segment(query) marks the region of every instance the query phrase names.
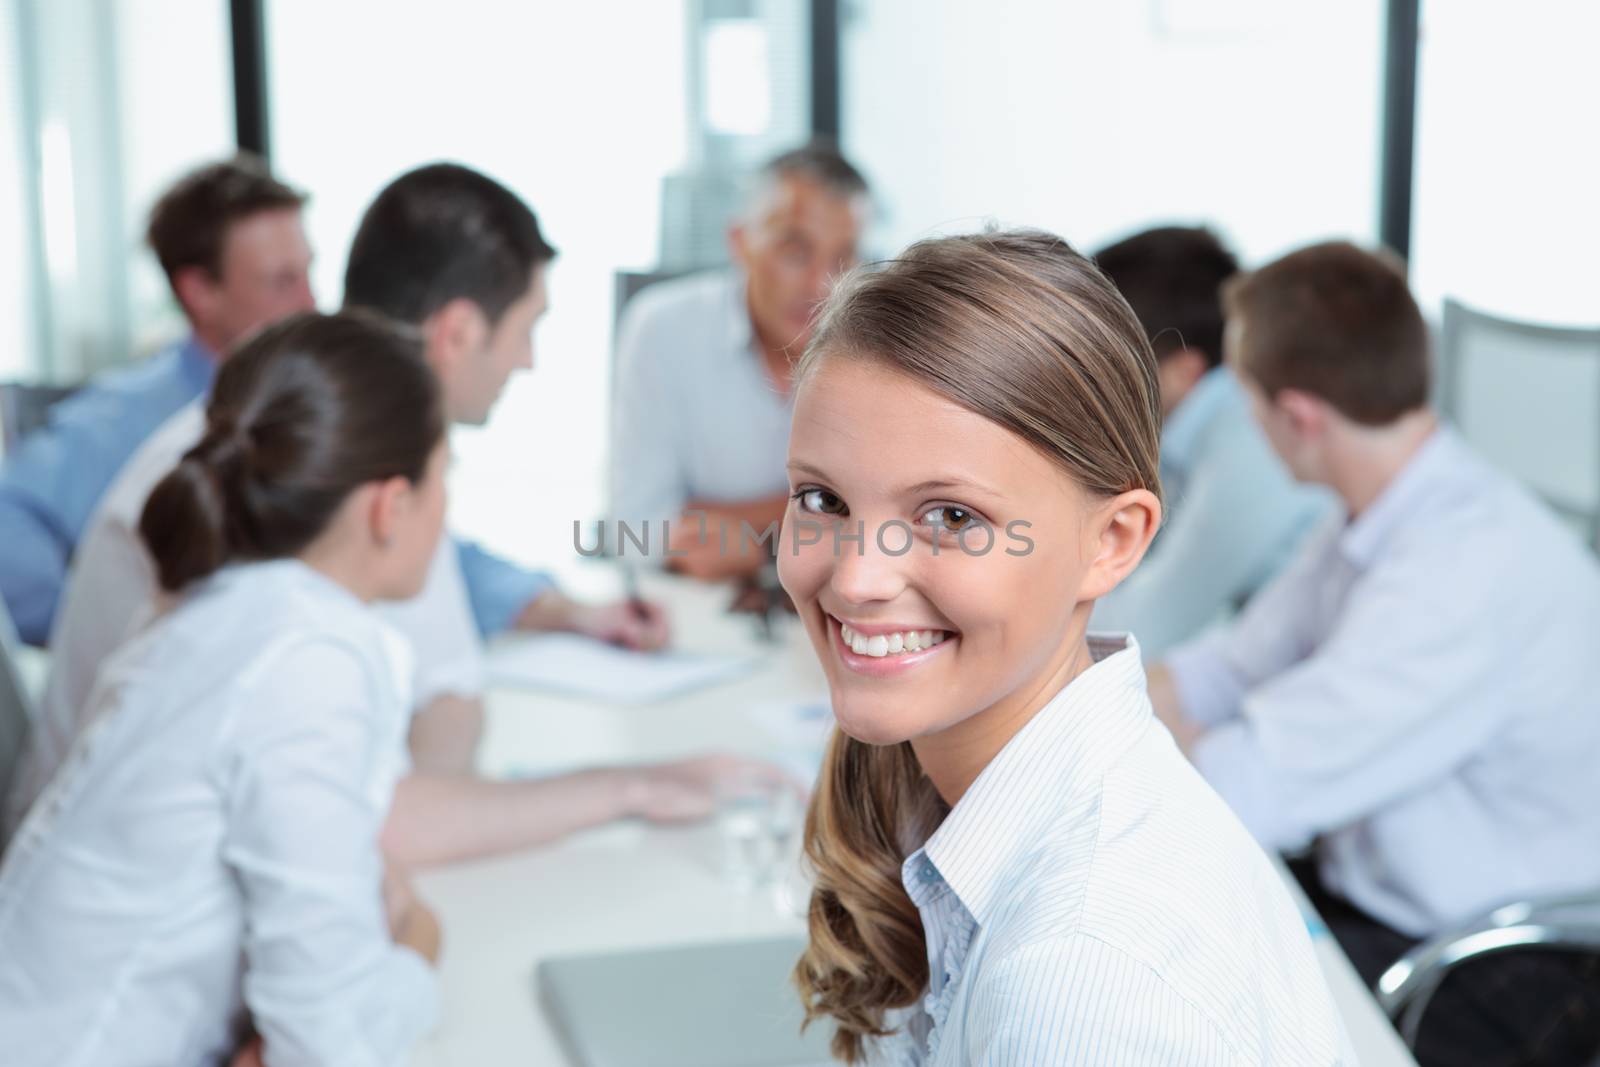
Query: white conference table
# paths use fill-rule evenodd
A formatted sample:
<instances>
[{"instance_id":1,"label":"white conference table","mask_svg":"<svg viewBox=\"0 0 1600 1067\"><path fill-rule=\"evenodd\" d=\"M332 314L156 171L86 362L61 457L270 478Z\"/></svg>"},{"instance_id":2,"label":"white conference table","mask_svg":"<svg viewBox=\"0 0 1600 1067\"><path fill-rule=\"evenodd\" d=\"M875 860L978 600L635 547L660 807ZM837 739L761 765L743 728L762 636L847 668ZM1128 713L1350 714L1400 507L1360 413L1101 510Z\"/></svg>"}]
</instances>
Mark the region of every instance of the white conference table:
<instances>
[{"instance_id":1,"label":"white conference table","mask_svg":"<svg viewBox=\"0 0 1600 1067\"><path fill-rule=\"evenodd\" d=\"M559 955L803 934L806 888L795 856L779 885L749 892L736 888L720 873L720 842L714 824L667 828L628 823L591 830L543 848L424 872L417 877L418 892L436 908L443 926L441 1024L412 1059L418 1067L476 1067L487 1063L563 1067L569 1064L540 1008L534 978L538 960ZM771 644L758 640L755 620L724 614L729 591L653 574L644 580L645 594L669 605L678 647L691 651L750 653L762 660L755 670L719 685L646 706L618 706L536 692L494 688L489 695L481 769L491 776L543 773L585 766L659 760L717 750L806 762L809 731L788 727L776 709L825 696L825 683L800 624L786 617ZM1325 931L1314 934L1315 948L1360 1060L1367 1067L1415 1063L1333 940ZM1284 875L1303 910L1310 907L1285 870Z\"/></svg>"}]
</instances>

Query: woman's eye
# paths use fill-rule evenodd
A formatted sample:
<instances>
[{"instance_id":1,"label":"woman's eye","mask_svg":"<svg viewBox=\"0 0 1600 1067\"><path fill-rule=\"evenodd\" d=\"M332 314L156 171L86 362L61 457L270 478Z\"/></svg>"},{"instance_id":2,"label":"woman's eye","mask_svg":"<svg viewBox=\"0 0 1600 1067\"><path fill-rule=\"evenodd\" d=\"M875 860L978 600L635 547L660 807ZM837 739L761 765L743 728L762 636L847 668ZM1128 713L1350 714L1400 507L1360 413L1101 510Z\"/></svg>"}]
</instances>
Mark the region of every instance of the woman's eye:
<instances>
[{"instance_id":1,"label":"woman's eye","mask_svg":"<svg viewBox=\"0 0 1600 1067\"><path fill-rule=\"evenodd\" d=\"M803 510L815 513L833 515L842 514L845 510L845 503L833 493L822 489L808 489L797 494Z\"/></svg>"},{"instance_id":2,"label":"woman's eye","mask_svg":"<svg viewBox=\"0 0 1600 1067\"><path fill-rule=\"evenodd\" d=\"M934 527L956 532L981 521L977 516L963 508L951 505L941 505L928 509L921 517L923 522Z\"/></svg>"}]
</instances>

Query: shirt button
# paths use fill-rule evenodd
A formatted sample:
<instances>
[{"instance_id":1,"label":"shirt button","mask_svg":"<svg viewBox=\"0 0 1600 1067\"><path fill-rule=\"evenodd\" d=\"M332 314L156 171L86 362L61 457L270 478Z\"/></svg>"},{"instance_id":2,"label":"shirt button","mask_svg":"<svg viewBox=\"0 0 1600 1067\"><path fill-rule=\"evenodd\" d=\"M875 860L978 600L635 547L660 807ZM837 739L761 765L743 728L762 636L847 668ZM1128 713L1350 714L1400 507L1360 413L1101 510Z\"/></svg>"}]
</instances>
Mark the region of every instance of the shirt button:
<instances>
[{"instance_id":1,"label":"shirt button","mask_svg":"<svg viewBox=\"0 0 1600 1067\"><path fill-rule=\"evenodd\" d=\"M938 878L938 873L935 867L929 861L924 861L919 872L923 881L930 883L935 882Z\"/></svg>"}]
</instances>

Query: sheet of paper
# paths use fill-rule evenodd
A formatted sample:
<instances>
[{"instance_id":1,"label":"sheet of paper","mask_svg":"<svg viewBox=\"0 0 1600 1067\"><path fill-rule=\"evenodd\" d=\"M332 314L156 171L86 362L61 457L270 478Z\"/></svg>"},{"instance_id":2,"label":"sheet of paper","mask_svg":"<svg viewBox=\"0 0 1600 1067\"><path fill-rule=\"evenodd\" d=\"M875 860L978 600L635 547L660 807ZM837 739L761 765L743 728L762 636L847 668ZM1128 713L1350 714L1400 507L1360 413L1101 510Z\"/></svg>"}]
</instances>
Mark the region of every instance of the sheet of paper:
<instances>
[{"instance_id":1,"label":"sheet of paper","mask_svg":"<svg viewBox=\"0 0 1600 1067\"><path fill-rule=\"evenodd\" d=\"M640 653L569 633L512 638L494 646L488 657L488 673L491 684L541 689L612 703L639 704L658 701L738 676L753 668L757 661L751 657L699 655L671 652Z\"/></svg>"}]
</instances>

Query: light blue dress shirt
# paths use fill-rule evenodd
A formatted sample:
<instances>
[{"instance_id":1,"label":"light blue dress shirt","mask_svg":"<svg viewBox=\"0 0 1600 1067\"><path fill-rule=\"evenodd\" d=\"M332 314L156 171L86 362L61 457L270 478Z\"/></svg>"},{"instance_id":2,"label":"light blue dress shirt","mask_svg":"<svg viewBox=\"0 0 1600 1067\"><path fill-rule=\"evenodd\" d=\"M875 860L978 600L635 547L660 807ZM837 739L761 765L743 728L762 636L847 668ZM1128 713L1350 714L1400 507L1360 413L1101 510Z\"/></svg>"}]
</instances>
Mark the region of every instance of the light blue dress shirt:
<instances>
[{"instance_id":1,"label":"light blue dress shirt","mask_svg":"<svg viewBox=\"0 0 1600 1067\"><path fill-rule=\"evenodd\" d=\"M1194 763L1264 844L1277 848L1317 837L1321 879L1363 911L1411 937L1423 937L1510 900L1600 887L1600 564L1532 494L1476 456L1452 431L1440 428L1354 522L1338 514L1310 537L1300 555L1232 626L1183 646L1167 659L1186 716L1210 727L1193 748Z\"/></svg>"},{"instance_id":2,"label":"light blue dress shirt","mask_svg":"<svg viewBox=\"0 0 1600 1067\"><path fill-rule=\"evenodd\" d=\"M193 336L131 366L106 372L52 410L48 425L23 439L0 467L0 588L21 637L42 646L48 638L73 551L97 502L127 459L150 433L186 404L209 390L217 361Z\"/></svg>"},{"instance_id":3,"label":"light blue dress shirt","mask_svg":"<svg viewBox=\"0 0 1600 1067\"><path fill-rule=\"evenodd\" d=\"M1296 483L1275 454L1248 410L1248 401L1233 373L1223 366L1206 374L1171 414L1163 431L1160 465L1168 516L1143 565L1096 605L1092 625L1098 630L1134 632L1147 656L1154 658L1233 612L1279 572L1314 526L1335 507L1327 490Z\"/></svg>"},{"instance_id":4,"label":"light blue dress shirt","mask_svg":"<svg viewBox=\"0 0 1600 1067\"><path fill-rule=\"evenodd\" d=\"M474 619L480 633L489 636L509 629L523 608L556 585L548 573L526 569L491 553L475 543L455 537L456 548Z\"/></svg>"},{"instance_id":5,"label":"light blue dress shirt","mask_svg":"<svg viewBox=\"0 0 1600 1067\"><path fill-rule=\"evenodd\" d=\"M662 283L644 291L628 306L619 330L612 451L611 516L635 529L660 530L662 521L675 519L690 500L738 502L772 496L787 491L787 453L793 397L779 389L770 377L756 341L748 310L744 275L736 271L718 271Z\"/></svg>"},{"instance_id":6,"label":"light blue dress shirt","mask_svg":"<svg viewBox=\"0 0 1600 1067\"><path fill-rule=\"evenodd\" d=\"M1242 825L1190 766L1152 715L1137 645L1129 639L1092 638L1096 662L1042 709L989 764L926 843L903 864L903 884L922 917L931 979L924 1001L901 1030L872 1048L872 1063L945 1067L1032 1067L1043 1064L1238 1065L1326 1065L1346 1062L1347 1044L1301 917L1277 874Z\"/></svg>"},{"instance_id":7,"label":"light blue dress shirt","mask_svg":"<svg viewBox=\"0 0 1600 1067\"><path fill-rule=\"evenodd\" d=\"M136 364L105 373L51 411L49 425L24 439L0 467L0 590L22 639L43 646L49 637L72 556L95 507L124 464L147 438L182 407L207 393L215 376L216 358L192 336ZM554 585L548 574L523 569L467 541L456 542L475 622L485 635L508 629L522 608Z\"/></svg>"}]
</instances>

